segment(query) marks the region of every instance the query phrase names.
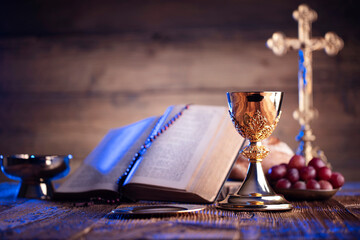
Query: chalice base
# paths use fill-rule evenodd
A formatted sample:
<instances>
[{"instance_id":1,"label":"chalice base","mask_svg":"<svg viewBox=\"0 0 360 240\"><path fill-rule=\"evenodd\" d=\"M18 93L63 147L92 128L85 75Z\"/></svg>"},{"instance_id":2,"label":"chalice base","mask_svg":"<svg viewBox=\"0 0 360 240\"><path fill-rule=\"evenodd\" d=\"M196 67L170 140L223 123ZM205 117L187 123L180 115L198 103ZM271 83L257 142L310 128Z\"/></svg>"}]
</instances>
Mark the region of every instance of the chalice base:
<instances>
[{"instance_id":1,"label":"chalice base","mask_svg":"<svg viewBox=\"0 0 360 240\"><path fill-rule=\"evenodd\" d=\"M28 182L22 181L20 187L17 197L19 198L23 198L44 199L49 199L53 196L54 190L52 183L50 181L42 182Z\"/></svg>"},{"instance_id":2,"label":"chalice base","mask_svg":"<svg viewBox=\"0 0 360 240\"><path fill-rule=\"evenodd\" d=\"M260 161L256 161L254 162L250 162L246 178L237 193L228 195L225 199L217 204L217 207L221 209L237 211L283 211L290 210L294 207L281 195L276 194L270 186L267 181L264 174Z\"/></svg>"}]
</instances>

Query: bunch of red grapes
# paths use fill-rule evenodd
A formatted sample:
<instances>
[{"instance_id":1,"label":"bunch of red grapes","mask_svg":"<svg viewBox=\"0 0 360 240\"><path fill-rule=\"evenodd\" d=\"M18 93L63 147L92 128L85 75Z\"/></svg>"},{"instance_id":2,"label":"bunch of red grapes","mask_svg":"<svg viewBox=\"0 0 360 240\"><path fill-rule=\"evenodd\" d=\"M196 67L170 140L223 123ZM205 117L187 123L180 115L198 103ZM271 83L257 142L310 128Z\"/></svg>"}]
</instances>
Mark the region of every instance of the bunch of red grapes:
<instances>
[{"instance_id":1,"label":"bunch of red grapes","mask_svg":"<svg viewBox=\"0 0 360 240\"><path fill-rule=\"evenodd\" d=\"M284 164L276 165L269 169L268 174L268 178L272 184L274 186L279 189L295 189L330 190L339 188L344 185L345 180L342 174L338 172L332 172L332 170L326 166L326 164L319 158L314 157L306 167L306 161L304 157L300 155L294 155L290 160L288 164Z\"/></svg>"}]
</instances>

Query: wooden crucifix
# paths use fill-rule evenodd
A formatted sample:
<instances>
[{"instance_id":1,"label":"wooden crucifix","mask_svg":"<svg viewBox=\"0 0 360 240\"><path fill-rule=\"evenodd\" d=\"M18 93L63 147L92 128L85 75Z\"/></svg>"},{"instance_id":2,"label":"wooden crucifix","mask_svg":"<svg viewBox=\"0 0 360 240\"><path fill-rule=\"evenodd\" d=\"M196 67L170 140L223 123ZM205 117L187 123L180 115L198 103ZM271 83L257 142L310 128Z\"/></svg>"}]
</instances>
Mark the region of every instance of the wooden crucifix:
<instances>
[{"instance_id":1,"label":"wooden crucifix","mask_svg":"<svg viewBox=\"0 0 360 240\"><path fill-rule=\"evenodd\" d=\"M317 110L313 106L313 88L312 65L312 52L316 50L324 49L328 55L336 55L343 47L343 41L339 36L332 32L326 33L324 38L311 38L311 23L317 20L317 13L306 5L302 4L293 13L293 17L298 23L298 38L287 38L282 32L275 32L270 39L267 40L267 46L277 55L284 55L288 49L294 49L298 50L299 56L298 85L298 93L299 109L294 112L294 118L300 122L301 129L297 139L300 143L296 153L304 156L307 162L311 160L314 156L318 156L318 149L312 147L312 143L315 139L315 138L310 127L310 121L315 118L318 114Z\"/></svg>"}]
</instances>

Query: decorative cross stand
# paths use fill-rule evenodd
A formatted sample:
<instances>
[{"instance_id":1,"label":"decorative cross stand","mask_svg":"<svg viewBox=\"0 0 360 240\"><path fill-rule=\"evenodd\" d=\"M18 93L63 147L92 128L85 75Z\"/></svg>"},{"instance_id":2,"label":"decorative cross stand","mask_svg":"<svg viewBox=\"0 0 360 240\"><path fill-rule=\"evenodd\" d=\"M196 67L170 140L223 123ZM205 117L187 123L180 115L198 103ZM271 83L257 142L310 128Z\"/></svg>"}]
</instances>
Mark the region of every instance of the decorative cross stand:
<instances>
[{"instance_id":1,"label":"decorative cross stand","mask_svg":"<svg viewBox=\"0 0 360 240\"><path fill-rule=\"evenodd\" d=\"M312 147L312 143L315 139L315 138L310 127L310 121L319 115L317 111L313 106L313 89L312 66L312 51L323 49L329 55L336 55L343 47L343 41L339 36L332 32L326 33L324 38L311 38L311 23L317 20L317 13L306 5L302 4L293 13L293 18L298 21L298 38L287 38L282 32L275 32L270 39L267 40L267 46L277 55L284 55L288 49L294 49L299 50L298 90L299 109L295 111L293 115L295 119L299 121L301 129L297 139L300 143L296 153L304 156L307 162L311 160L314 156L318 156L317 149Z\"/></svg>"}]
</instances>

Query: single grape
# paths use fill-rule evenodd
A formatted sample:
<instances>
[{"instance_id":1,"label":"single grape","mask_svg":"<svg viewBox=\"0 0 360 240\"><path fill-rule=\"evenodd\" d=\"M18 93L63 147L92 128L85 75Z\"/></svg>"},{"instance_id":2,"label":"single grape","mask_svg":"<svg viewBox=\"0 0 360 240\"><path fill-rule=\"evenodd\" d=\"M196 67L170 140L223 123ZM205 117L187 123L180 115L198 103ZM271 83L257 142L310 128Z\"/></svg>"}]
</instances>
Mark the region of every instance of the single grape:
<instances>
[{"instance_id":1,"label":"single grape","mask_svg":"<svg viewBox=\"0 0 360 240\"><path fill-rule=\"evenodd\" d=\"M321 180L325 180L327 181L331 178L332 172L328 167L324 166L319 169L317 169L317 179Z\"/></svg>"},{"instance_id":2,"label":"single grape","mask_svg":"<svg viewBox=\"0 0 360 240\"><path fill-rule=\"evenodd\" d=\"M299 172L300 174L300 179L306 181L311 180L309 179L314 179L316 176L316 171L312 166L309 166L301 168Z\"/></svg>"},{"instance_id":3,"label":"single grape","mask_svg":"<svg viewBox=\"0 0 360 240\"><path fill-rule=\"evenodd\" d=\"M333 172L331 176L330 180L329 180L333 187L334 189L339 188L344 185L345 181L345 179L341 173L337 172Z\"/></svg>"},{"instance_id":4,"label":"single grape","mask_svg":"<svg viewBox=\"0 0 360 240\"><path fill-rule=\"evenodd\" d=\"M296 182L292 185L293 190L294 189L306 189L306 183L303 181L298 181Z\"/></svg>"},{"instance_id":5,"label":"single grape","mask_svg":"<svg viewBox=\"0 0 360 240\"><path fill-rule=\"evenodd\" d=\"M320 187L320 189L328 190L332 190L333 188L333 187L330 182L329 182L325 180L321 180L319 181Z\"/></svg>"},{"instance_id":6,"label":"single grape","mask_svg":"<svg viewBox=\"0 0 360 240\"><path fill-rule=\"evenodd\" d=\"M271 180L275 181L279 179L284 177L286 174L287 170L285 166L283 165L276 165L269 169L268 174Z\"/></svg>"},{"instance_id":7,"label":"single grape","mask_svg":"<svg viewBox=\"0 0 360 240\"><path fill-rule=\"evenodd\" d=\"M286 177L291 183L294 183L298 181L300 177L298 169L294 168L291 168L287 170Z\"/></svg>"},{"instance_id":8,"label":"single grape","mask_svg":"<svg viewBox=\"0 0 360 240\"><path fill-rule=\"evenodd\" d=\"M276 188L281 189L289 189L291 187L291 183L288 179L282 178L278 180L276 184Z\"/></svg>"},{"instance_id":9,"label":"single grape","mask_svg":"<svg viewBox=\"0 0 360 240\"><path fill-rule=\"evenodd\" d=\"M307 181L306 186L307 189L317 190L320 189L320 185L315 179L311 179Z\"/></svg>"},{"instance_id":10,"label":"single grape","mask_svg":"<svg viewBox=\"0 0 360 240\"><path fill-rule=\"evenodd\" d=\"M288 166L288 168L297 168L299 171L302 167L306 166L306 161L304 157L300 155L294 155L290 160Z\"/></svg>"},{"instance_id":11,"label":"single grape","mask_svg":"<svg viewBox=\"0 0 360 240\"><path fill-rule=\"evenodd\" d=\"M288 164L286 163L281 163L280 165L287 167L285 168L288 169Z\"/></svg>"},{"instance_id":12,"label":"single grape","mask_svg":"<svg viewBox=\"0 0 360 240\"><path fill-rule=\"evenodd\" d=\"M312 166L313 167L317 170L321 168L326 166L326 165L320 158L314 157L308 164L308 166Z\"/></svg>"}]
</instances>

